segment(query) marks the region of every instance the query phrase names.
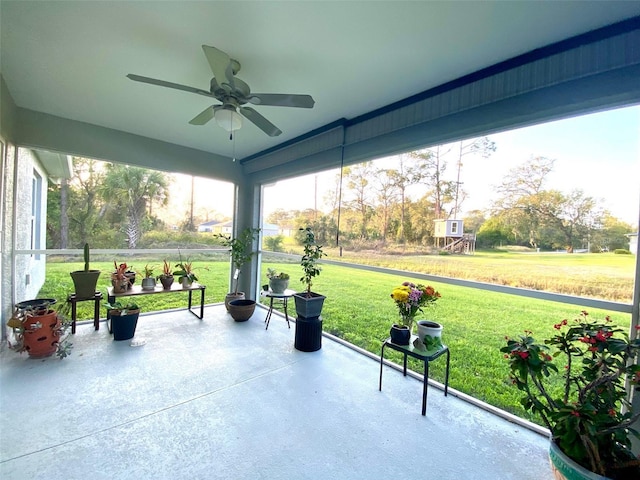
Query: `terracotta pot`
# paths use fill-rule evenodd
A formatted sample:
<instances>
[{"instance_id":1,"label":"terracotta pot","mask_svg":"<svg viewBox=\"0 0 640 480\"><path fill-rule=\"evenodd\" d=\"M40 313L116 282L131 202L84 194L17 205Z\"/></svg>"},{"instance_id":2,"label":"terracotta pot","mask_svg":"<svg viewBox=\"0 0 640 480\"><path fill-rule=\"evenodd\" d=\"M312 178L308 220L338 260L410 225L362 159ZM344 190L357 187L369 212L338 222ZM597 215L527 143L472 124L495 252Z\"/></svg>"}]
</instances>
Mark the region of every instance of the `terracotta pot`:
<instances>
[{"instance_id":1,"label":"terracotta pot","mask_svg":"<svg viewBox=\"0 0 640 480\"><path fill-rule=\"evenodd\" d=\"M225 298L225 307L227 311L228 313L229 311L229 304L231 301L238 300L242 300L246 297L244 292L239 292L237 293L228 293Z\"/></svg>"},{"instance_id":2,"label":"terracotta pot","mask_svg":"<svg viewBox=\"0 0 640 480\"><path fill-rule=\"evenodd\" d=\"M47 312L42 314L36 315L27 314L23 322L24 330L23 340L25 349L28 353L30 357L39 358L51 356L57 349L61 334L61 325L55 310L47 310Z\"/></svg>"},{"instance_id":3,"label":"terracotta pot","mask_svg":"<svg viewBox=\"0 0 640 480\"><path fill-rule=\"evenodd\" d=\"M242 300L234 300L229 303L229 312L232 317L235 321L240 322L247 321L253 314L255 310L256 306L256 302L253 300L240 299Z\"/></svg>"}]
</instances>

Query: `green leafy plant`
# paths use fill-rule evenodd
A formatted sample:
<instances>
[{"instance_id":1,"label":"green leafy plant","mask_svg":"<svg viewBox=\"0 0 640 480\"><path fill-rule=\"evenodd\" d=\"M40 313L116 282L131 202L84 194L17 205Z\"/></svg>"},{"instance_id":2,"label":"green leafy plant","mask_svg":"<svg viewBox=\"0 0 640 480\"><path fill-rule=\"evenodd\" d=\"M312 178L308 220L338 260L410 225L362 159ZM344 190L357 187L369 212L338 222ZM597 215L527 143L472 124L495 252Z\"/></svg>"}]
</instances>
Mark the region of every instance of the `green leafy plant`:
<instances>
[{"instance_id":1,"label":"green leafy plant","mask_svg":"<svg viewBox=\"0 0 640 480\"><path fill-rule=\"evenodd\" d=\"M241 231L237 237L232 239L231 236L223 234L217 234L214 236L220 240L222 246L228 247L234 271L233 277L235 285L233 288L234 293L238 294L239 275L243 266L250 261L255 252L251 248L252 244L259 233L260 229L248 227Z\"/></svg>"},{"instance_id":2,"label":"green leafy plant","mask_svg":"<svg viewBox=\"0 0 640 480\"><path fill-rule=\"evenodd\" d=\"M102 304L106 307L106 309L110 311L113 316L113 314L122 315L126 315L132 311L140 309L139 305L134 302L126 302L114 301L116 302L106 303Z\"/></svg>"},{"instance_id":3,"label":"green leafy plant","mask_svg":"<svg viewBox=\"0 0 640 480\"><path fill-rule=\"evenodd\" d=\"M152 278L153 276L153 272L155 268L155 266L149 266L149 264L146 264L144 268L144 272L145 278Z\"/></svg>"},{"instance_id":4,"label":"green leafy plant","mask_svg":"<svg viewBox=\"0 0 640 480\"><path fill-rule=\"evenodd\" d=\"M178 281L182 281L183 278L187 278L191 282L199 281L195 273L192 261L187 260L183 261L182 258L175 266L176 269L173 273L174 276L178 276Z\"/></svg>"},{"instance_id":5,"label":"green leafy plant","mask_svg":"<svg viewBox=\"0 0 640 480\"><path fill-rule=\"evenodd\" d=\"M631 426L640 415L631 413L626 397L625 378L637 389L640 382L640 365L636 362L640 351L640 339L630 340L623 329L612 324L608 315L604 321L591 319L586 311L573 321L564 320L553 326L558 332L543 343L537 342L529 330L517 339L507 338L507 344L500 350L509 362L513 384L525 394L521 401L525 408L539 415L552 434L553 440L566 455L592 472L612 478L640 478L640 460L631 452L631 436L640 436ZM555 398L549 388L551 379L559 374L563 379L563 394ZM560 356L563 360L563 368L559 369L552 361Z\"/></svg>"},{"instance_id":6,"label":"green leafy plant","mask_svg":"<svg viewBox=\"0 0 640 480\"><path fill-rule=\"evenodd\" d=\"M271 268L267 268L267 273L266 275L268 279L279 280L288 280L290 279L290 275L284 272L280 272L276 270Z\"/></svg>"},{"instance_id":7,"label":"green leafy plant","mask_svg":"<svg viewBox=\"0 0 640 480\"><path fill-rule=\"evenodd\" d=\"M300 263L303 270L303 275L300 279L301 282L306 285L307 296L311 296L311 288L315 277L320 275L321 269L318 263L321 258L326 255L322 250L322 246L317 244L315 240L315 235L310 227L298 229L304 233L303 242L304 251Z\"/></svg>"}]
</instances>

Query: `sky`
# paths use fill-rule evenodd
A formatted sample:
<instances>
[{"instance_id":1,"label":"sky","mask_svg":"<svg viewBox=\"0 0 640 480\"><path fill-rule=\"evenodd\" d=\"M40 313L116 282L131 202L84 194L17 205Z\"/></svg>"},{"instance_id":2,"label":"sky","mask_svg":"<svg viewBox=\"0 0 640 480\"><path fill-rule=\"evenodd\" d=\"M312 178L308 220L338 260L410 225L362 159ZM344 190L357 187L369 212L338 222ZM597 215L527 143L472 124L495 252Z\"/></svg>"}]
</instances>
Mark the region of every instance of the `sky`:
<instances>
[{"instance_id":1,"label":"sky","mask_svg":"<svg viewBox=\"0 0 640 480\"><path fill-rule=\"evenodd\" d=\"M576 189L581 189L588 195L602 201L602 205L618 218L634 225L638 224L640 201L640 106L622 108L489 135L489 139L496 143L496 152L486 159L468 156L464 158L461 173L462 188L467 192L467 198L462 206L461 216L471 210L488 208L495 196L495 187L512 168L525 162L532 157L541 156L555 159L554 171L549 175L547 188L561 190L564 194ZM314 208L315 175L309 175L298 179L282 181L266 189L264 210L266 215L278 208L292 209L291 199L296 198L295 209ZM322 198L334 184L337 170L318 174L318 208L322 209ZM450 159L446 179L455 180L456 173L455 160ZM387 165L397 163L397 156L375 161Z\"/></svg>"},{"instance_id":2,"label":"sky","mask_svg":"<svg viewBox=\"0 0 640 480\"><path fill-rule=\"evenodd\" d=\"M490 206L495 197L495 190L509 170L537 155L555 159L554 171L550 174L547 188L561 190L564 194L578 188L595 198L616 217L633 225L638 225L640 201L640 106L611 110L518 129L487 136L496 144L497 150L488 158L464 156L460 180L468 196L461 208L461 216L472 210L483 210ZM297 209L314 208L314 191L317 196L317 205L320 210L328 210L323 204L323 199L334 186L338 169L280 182L265 188L264 206L265 218L276 209ZM203 218L231 217L233 210L233 186L229 183L195 177L196 214ZM183 221L188 211L190 188L172 189L170 223L177 224ZM457 158L449 160L446 178L455 181ZM375 160L378 165L396 165L398 156ZM191 176L172 174L176 181L184 185L191 181Z\"/></svg>"}]
</instances>

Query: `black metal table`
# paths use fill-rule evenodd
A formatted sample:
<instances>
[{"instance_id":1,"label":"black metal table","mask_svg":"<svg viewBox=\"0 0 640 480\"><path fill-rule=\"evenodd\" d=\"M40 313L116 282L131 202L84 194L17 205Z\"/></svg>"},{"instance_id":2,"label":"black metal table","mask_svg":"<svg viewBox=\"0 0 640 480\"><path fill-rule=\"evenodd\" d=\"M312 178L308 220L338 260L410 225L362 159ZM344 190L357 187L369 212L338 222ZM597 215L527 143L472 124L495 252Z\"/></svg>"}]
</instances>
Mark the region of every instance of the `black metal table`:
<instances>
[{"instance_id":1,"label":"black metal table","mask_svg":"<svg viewBox=\"0 0 640 480\"><path fill-rule=\"evenodd\" d=\"M407 365L407 357L410 356L424 362L423 386L422 405L422 415L426 416L426 406L428 381L429 363L446 353L446 366L444 395L447 396L448 390L449 371L450 361L450 352L447 346L443 344L438 350L421 350L413 346L413 343L418 337L413 334L408 345L400 345L394 344L389 337L383 342L380 359L380 368L379 391L382 389L382 377L384 353L386 346L403 354L403 373L406 377Z\"/></svg>"},{"instance_id":2,"label":"black metal table","mask_svg":"<svg viewBox=\"0 0 640 480\"><path fill-rule=\"evenodd\" d=\"M274 300L280 300L283 305L284 312L287 323L290 329L290 323L287 310L288 303L288 299L292 297L296 292L293 290L287 289L282 293L276 293L269 290L262 290L260 294L265 297L269 298L270 302L268 311L265 320L266 325L265 329L268 329L269 323L273 312Z\"/></svg>"},{"instance_id":3,"label":"black metal table","mask_svg":"<svg viewBox=\"0 0 640 480\"><path fill-rule=\"evenodd\" d=\"M143 290L140 285L135 285L124 292L120 293L113 293L113 287L108 287L108 302L113 303L117 297L121 297L143 295L188 292L188 311L201 320L203 319L204 311L204 299L206 286L195 283L188 287L183 287L182 285L174 283L170 289L165 289L161 286L157 286L152 290ZM194 291L200 291L200 303L199 314L192 309L193 304L192 297ZM109 328L110 333L111 331L109 311L107 311L107 321Z\"/></svg>"}]
</instances>

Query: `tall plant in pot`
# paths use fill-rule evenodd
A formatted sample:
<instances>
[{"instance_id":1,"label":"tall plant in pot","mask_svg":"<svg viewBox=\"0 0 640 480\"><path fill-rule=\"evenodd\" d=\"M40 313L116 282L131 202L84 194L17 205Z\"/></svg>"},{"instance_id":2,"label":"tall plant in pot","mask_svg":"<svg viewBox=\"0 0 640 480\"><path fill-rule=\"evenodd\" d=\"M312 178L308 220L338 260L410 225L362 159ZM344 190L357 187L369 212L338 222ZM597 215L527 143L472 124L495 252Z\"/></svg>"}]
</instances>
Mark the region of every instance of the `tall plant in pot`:
<instances>
[{"instance_id":1,"label":"tall plant in pot","mask_svg":"<svg viewBox=\"0 0 640 480\"><path fill-rule=\"evenodd\" d=\"M304 250L300 262L304 275L299 279L306 287L304 292L296 293L294 298L297 316L295 338L295 348L302 351L315 351L321 349L322 329L322 322L321 315L324 302L326 297L311 290L314 278L320 275L321 269L319 262L322 257L326 255L322 250L322 246L316 243L315 235L311 227L299 228L303 235L302 243Z\"/></svg>"},{"instance_id":2,"label":"tall plant in pot","mask_svg":"<svg viewBox=\"0 0 640 480\"><path fill-rule=\"evenodd\" d=\"M89 244L85 243L83 252L84 258L84 269L76 271L70 272L70 275L73 281L75 290L76 297L79 299L88 299L94 297L96 291L96 287L100 274L100 270L90 270L90 253Z\"/></svg>"},{"instance_id":3,"label":"tall plant in pot","mask_svg":"<svg viewBox=\"0 0 640 480\"><path fill-rule=\"evenodd\" d=\"M223 234L214 235L221 240L221 245L229 248L231 263L234 270L232 286L232 291L227 294L225 300L225 305L228 312L229 310L229 302L236 300L243 300L246 293L238 291L239 279L243 266L250 261L255 252L251 249L252 245L259 233L260 229L256 228L247 227L240 232L235 238L231 238L231 236Z\"/></svg>"},{"instance_id":4,"label":"tall plant in pot","mask_svg":"<svg viewBox=\"0 0 640 480\"><path fill-rule=\"evenodd\" d=\"M640 479L640 459L631 451L631 436L640 436L631 426L640 416L640 412L634 413L627 400L626 381L639 393L640 383L640 366L637 361L640 350L640 338L630 339L623 329L613 324L608 316L603 320L592 319L585 310L574 320L565 319L554 325L555 334L542 342L536 341L530 330L516 339L506 338L506 345L500 349L509 363L511 381L524 395L521 401L524 408L538 415L551 432L550 458L556 479L582 479L608 478L621 479ZM560 393L552 388L553 379L560 380ZM554 362L554 358L560 358L560 368Z\"/></svg>"}]
</instances>

